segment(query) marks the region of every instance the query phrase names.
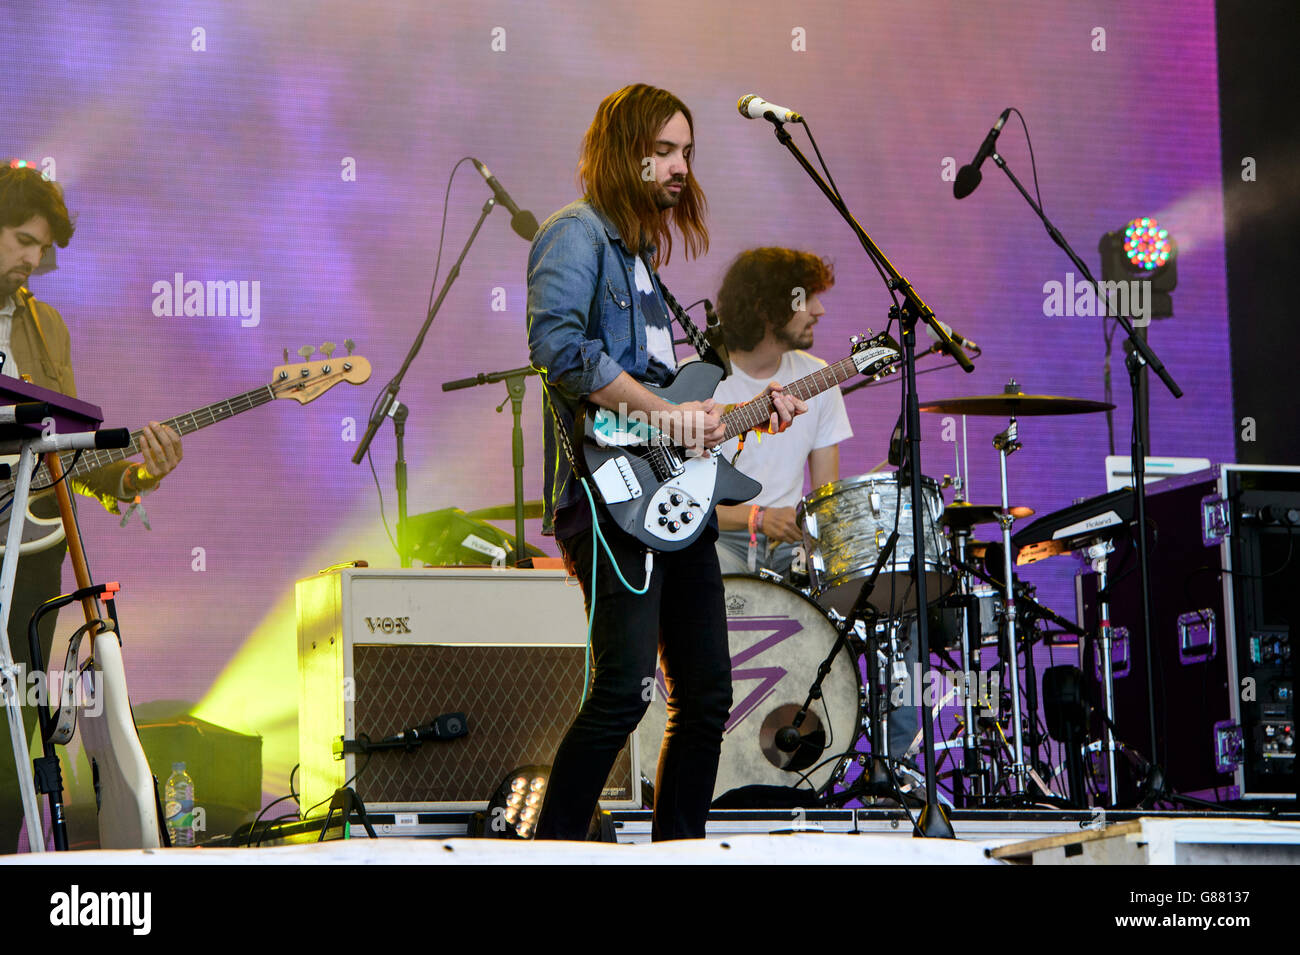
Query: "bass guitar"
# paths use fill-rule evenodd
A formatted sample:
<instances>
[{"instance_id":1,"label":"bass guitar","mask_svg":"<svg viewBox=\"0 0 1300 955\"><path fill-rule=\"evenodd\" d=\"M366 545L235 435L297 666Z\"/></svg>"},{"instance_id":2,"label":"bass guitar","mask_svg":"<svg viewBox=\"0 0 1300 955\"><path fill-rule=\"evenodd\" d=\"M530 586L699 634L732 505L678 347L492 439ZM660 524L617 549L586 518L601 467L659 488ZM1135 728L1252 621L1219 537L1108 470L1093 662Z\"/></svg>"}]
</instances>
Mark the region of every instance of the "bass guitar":
<instances>
[{"instance_id":1,"label":"bass guitar","mask_svg":"<svg viewBox=\"0 0 1300 955\"><path fill-rule=\"evenodd\" d=\"M361 384L369 379L371 372L370 362L361 356L350 355L277 367L269 384L162 422L181 436L188 434L277 399L291 399L305 405L339 383ZM111 449L64 453L60 459L71 478L139 454L139 441L142 431L135 431L130 446L120 449ZM29 505L20 553L25 554L44 550L64 540L64 527L60 516L42 517L32 512ZM0 480L0 502L13 494L15 478ZM8 510L0 515L0 555L3 551L9 520ZM0 455L0 463L17 464L18 455ZM34 485L30 501L39 499Z\"/></svg>"}]
</instances>

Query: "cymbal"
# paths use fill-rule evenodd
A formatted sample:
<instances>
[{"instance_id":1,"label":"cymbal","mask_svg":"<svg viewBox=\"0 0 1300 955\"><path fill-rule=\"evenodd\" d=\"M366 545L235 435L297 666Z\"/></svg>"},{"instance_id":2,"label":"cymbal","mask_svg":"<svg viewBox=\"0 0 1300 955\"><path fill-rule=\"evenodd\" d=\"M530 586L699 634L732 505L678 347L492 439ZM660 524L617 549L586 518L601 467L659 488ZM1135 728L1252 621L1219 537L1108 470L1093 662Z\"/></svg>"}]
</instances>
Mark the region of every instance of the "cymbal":
<instances>
[{"instance_id":1,"label":"cymbal","mask_svg":"<svg viewBox=\"0 0 1300 955\"><path fill-rule=\"evenodd\" d=\"M484 508L467 513L468 518L480 520L494 521L515 519L515 504L509 504ZM544 506L541 500L524 501L523 508L525 519L537 519L543 516Z\"/></svg>"},{"instance_id":2,"label":"cymbal","mask_svg":"<svg viewBox=\"0 0 1300 955\"><path fill-rule=\"evenodd\" d=\"M958 502L945 507L941 523L949 528L968 528L978 524L998 523L1002 509L1000 505L979 505L966 502ZM1011 506L1009 512L1013 518L1019 519L1031 516L1035 513L1033 508L1022 506Z\"/></svg>"},{"instance_id":3,"label":"cymbal","mask_svg":"<svg viewBox=\"0 0 1300 955\"><path fill-rule=\"evenodd\" d=\"M1107 411L1116 407L1112 403L1076 398L1047 395L1032 395L1018 392L991 395L956 397L920 405L921 412L1009 417L1074 414Z\"/></svg>"}]
</instances>

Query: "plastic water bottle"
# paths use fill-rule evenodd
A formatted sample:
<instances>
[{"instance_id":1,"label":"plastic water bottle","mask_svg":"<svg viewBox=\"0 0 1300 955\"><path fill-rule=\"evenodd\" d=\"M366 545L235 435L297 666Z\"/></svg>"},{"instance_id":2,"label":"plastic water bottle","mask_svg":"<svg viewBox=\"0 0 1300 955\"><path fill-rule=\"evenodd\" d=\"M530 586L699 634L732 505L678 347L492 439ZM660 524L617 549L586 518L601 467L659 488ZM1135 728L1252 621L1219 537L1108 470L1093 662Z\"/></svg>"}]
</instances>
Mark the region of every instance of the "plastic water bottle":
<instances>
[{"instance_id":1,"label":"plastic water bottle","mask_svg":"<svg viewBox=\"0 0 1300 955\"><path fill-rule=\"evenodd\" d=\"M195 845L194 817L194 790L192 778L185 772L185 762L173 763L173 771L166 781L165 790L165 802L166 824L168 828L172 845L176 847L191 847Z\"/></svg>"}]
</instances>

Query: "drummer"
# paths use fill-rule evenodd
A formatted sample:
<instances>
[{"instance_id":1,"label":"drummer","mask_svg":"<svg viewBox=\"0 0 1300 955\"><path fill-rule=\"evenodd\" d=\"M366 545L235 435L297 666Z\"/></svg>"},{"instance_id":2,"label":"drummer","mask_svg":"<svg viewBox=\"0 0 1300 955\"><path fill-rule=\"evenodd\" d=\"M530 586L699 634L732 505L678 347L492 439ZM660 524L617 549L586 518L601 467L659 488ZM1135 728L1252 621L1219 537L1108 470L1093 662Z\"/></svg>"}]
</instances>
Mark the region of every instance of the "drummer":
<instances>
[{"instance_id":1,"label":"drummer","mask_svg":"<svg viewBox=\"0 0 1300 955\"><path fill-rule=\"evenodd\" d=\"M826 362L805 351L814 344L814 327L825 311L819 296L831 288L834 280L832 265L813 253L765 246L742 252L729 266L718 295L718 311L734 372L719 385L713 399L720 404L747 401L774 379L785 385L827 366ZM853 436L841 390L832 387L808 400L808 410L779 435L749 434L735 466L764 486L759 495L747 504L717 507L720 531L717 546L722 573L756 573L767 569L789 581L795 548L802 540L794 509L804 495L805 474L809 473L813 489L839 479L839 443ZM728 461L737 452L737 438L720 447Z\"/></svg>"},{"instance_id":2,"label":"drummer","mask_svg":"<svg viewBox=\"0 0 1300 955\"><path fill-rule=\"evenodd\" d=\"M808 410L779 435L749 434L735 466L764 485L759 495L744 505L718 506L720 534L716 544L723 574L774 572L790 583L793 562L796 575L802 571L802 536L794 511L804 495L806 473L813 489L840 479L840 443L853 436L841 390L834 386L807 400ZM814 327L825 311L819 297L834 285L833 266L813 253L766 246L742 252L729 267L718 295L718 311L734 372L717 387L714 398L720 404L744 401L761 392L773 378L784 385L824 367L827 363L804 350L813 347ZM911 764L920 717L915 706L905 706L888 716L888 744L892 755ZM904 620L904 653L909 674L917 658L914 619ZM729 460L735 454L738 442L735 438L720 447ZM920 785L916 776L900 782L904 789Z\"/></svg>"}]
</instances>

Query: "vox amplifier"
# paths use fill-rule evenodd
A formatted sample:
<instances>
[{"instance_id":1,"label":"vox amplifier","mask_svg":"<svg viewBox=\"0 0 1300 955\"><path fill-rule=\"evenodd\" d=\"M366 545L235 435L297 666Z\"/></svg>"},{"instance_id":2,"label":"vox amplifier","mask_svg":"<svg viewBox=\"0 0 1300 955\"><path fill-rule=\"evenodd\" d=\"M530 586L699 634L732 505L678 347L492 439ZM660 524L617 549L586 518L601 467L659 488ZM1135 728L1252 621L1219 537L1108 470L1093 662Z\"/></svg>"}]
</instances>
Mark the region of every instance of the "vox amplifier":
<instances>
[{"instance_id":1,"label":"vox amplifier","mask_svg":"<svg viewBox=\"0 0 1300 955\"><path fill-rule=\"evenodd\" d=\"M324 814L332 792L346 784L352 787L369 810L401 812L483 809L507 773L520 766L551 763L562 738L577 711L583 685L586 621L580 589L567 585L563 570L439 568L416 570L344 569L298 581L296 590L300 684L299 705L300 786L304 807L325 801L313 814ZM441 713L465 712L469 729L467 736L445 742L432 741L415 748L343 754L341 740L379 740L428 723ZM641 808L640 773L634 733L608 779L601 803L608 808Z\"/></svg>"}]
</instances>

